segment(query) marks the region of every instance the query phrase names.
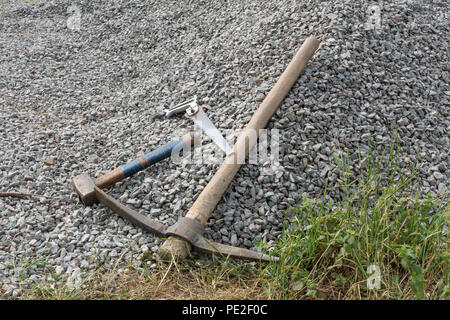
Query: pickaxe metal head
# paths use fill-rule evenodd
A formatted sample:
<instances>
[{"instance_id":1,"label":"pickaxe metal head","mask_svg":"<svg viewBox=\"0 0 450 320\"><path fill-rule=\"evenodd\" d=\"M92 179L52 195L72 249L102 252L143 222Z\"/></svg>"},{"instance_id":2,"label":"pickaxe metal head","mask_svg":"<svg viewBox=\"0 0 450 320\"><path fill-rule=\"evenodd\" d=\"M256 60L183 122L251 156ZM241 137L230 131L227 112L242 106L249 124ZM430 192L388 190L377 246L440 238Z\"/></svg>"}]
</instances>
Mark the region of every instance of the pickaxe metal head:
<instances>
[{"instance_id":1,"label":"pickaxe metal head","mask_svg":"<svg viewBox=\"0 0 450 320\"><path fill-rule=\"evenodd\" d=\"M277 261L278 258L242 248L234 247L214 242L211 242L202 237L204 231L204 227L198 220L186 218L182 218L174 225L168 228L164 225L157 221L149 218L144 215L129 208L117 200L108 195L95 185L95 181L86 174L82 174L73 178L72 183L82 202L86 205L91 205L96 202L100 202L115 212L123 218L148 231L161 237L176 236L190 243L196 249L211 254L216 254L254 261Z\"/></svg>"}]
</instances>

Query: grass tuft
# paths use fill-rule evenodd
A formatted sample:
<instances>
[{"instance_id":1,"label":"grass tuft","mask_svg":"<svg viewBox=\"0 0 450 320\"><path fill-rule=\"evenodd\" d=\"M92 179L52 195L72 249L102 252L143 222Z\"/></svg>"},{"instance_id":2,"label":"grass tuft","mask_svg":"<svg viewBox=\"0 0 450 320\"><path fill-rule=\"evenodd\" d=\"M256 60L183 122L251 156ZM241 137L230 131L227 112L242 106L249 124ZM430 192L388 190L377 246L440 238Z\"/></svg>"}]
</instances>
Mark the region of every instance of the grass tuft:
<instances>
[{"instance_id":1,"label":"grass tuft","mask_svg":"<svg viewBox=\"0 0 450 320\"><path fill-rule=\"evenodd\" d=\"M430 194L423 195L419 192L417 175L419 168L418 161L406 169L398 156L398 149L391 147L388 154L383 154L379 157L369 156L366 170L357 179L350 181L349 161L347 156L337 156L338 166L341 170L337 185L334 189L344 191L340 201L335 201L327 195L326 187L321 198L317 200L311 200L305 197L297 207L292 210L294 215L284 231L276 253L280 258L280 263L270 265L262 269L261 276L267 279L265 287L269 298L281 299L285 298L342 299L441 299L448 298L450 292L449 279L448 223L449 207L448 195L434 196Z\"/></svg>"}]
</instances>

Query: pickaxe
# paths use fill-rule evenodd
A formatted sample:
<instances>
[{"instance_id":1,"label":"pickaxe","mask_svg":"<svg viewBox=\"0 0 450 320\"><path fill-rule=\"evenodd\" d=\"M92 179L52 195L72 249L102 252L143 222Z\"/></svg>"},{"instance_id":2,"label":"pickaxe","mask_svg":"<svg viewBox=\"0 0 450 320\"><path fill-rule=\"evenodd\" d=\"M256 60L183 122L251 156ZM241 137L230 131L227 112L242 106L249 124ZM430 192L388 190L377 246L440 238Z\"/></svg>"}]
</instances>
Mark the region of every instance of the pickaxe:
<instances>
[{"instance_id":1,"label":"pickaxe","mask_svg":"<svg viewBox=\"0 0 450 320\"><path fill-rule=\"evenodd\" d=\"M228 154L223 163L199 196L187 214L171 227L167 227L125 206L105 193L98 187L96 182L87 175L81 175L73 178L73 186L83 201L83 196L91 201L98 200L126 219L151 232L163 237L169 237L159 250L160 255L164 258L185 259L190 246L198 250L213 254L219 253L228 256L250 260L269 261L279 260L278 258L249 250L211 242L202 237L205 224L237 172L241 165L237 160L239 154L245 153L245 157L257 142L248 139L248 133L252 131L259 135L259 130L264 128L294 84L321 43L312 35L303 44L280 78L260 105L242 134L238 138L232 153ZM144 167L141 162L140 167L136 161L137 168Z\"/></svg>"}]
</instances>

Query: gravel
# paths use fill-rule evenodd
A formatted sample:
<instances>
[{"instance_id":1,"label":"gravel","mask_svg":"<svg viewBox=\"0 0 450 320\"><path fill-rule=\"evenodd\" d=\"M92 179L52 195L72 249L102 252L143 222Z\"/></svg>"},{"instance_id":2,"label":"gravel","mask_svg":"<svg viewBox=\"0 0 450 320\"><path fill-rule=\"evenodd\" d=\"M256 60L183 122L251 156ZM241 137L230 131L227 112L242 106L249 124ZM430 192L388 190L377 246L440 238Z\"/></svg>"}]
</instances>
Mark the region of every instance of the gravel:
<instances>
[{"instance_id":1,"label":"gravel","mask_svg":"<svg viewBox=\"0 0 450 320\"><path fill-rule=\"evenodd\" d=\"M270 161L242 166L207 225L206 236L216 241L253 249L258 241L275 242L281 234L286 209L296 204L300 195L318 196L328 177L330 186L336 183L337 169L332 155L339 149L350 152L350 171L355 175L366 165L369 142L378 151L389 146L394 129L398 129L403 161L410 164L418 155L425 161L420 173L424 179L423 192L446 193L450 174L449 159L450 142L448 39L448 5L446 1L400 1L379 3L380 21L369 4L355 1L170 1L77 1L4 1L0 6L0 191L17 191L34 193L30 198L0 198L0 285L4 296L18 296L20 288L45 279L50 272L67 277L67 284L79 286L81 275L93 269L99 262L110 268L120 259L139 267L155 265L148 258L163 241L144 232L101 206L83 207L71 189L70 178L82 172L97 176L185 133L194 126L182 117L167 119L162 116L165 108L197 95L213 123L226 134L242 129L306 37L314 33L321 41L321 47L268 126L279 130L279 164L271 166ZM167 161L107 189L110 194L152 218L169 225L185 214L218 167L218 163L178 164Z\"/></svg>"}]
</instances>

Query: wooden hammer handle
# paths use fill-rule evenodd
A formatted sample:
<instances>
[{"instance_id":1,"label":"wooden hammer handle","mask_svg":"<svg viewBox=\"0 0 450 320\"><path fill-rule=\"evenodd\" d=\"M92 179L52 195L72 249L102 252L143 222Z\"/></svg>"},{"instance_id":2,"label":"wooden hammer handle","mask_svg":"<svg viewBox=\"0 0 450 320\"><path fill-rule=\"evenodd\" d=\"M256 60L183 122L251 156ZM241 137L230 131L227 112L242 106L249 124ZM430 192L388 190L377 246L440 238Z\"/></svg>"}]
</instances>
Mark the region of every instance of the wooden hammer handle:
<instances>
[{"instance_id":1,"label":"wooden hammer handle","mask_svg":"<svg viewBox=\"0 0 450 320\"><path fill-rule=\"evenodd\" d=\"M105 188L118 182L124 179L125 177L123 170L119 167L117 167L111 171L95 179L95 184L99 189Z\"/></svg>"},{"instance_id":2,"label":"wooden hammer handle","mask_svg":"<svg viewBox=\"0 0 450 320\"><path fill-rule=\"evenodd\" d=\"M193 141L193 137L192 133L188 133L179 140L172 141L166 145L160 147L155 150L144 155L124 165L120 166L109 172L95 179L95 184L99 189L104 188L114 184L122 180L127 177L131 176L140 171L143 170L151 165L163 160L171 156L172 152L175 148L181 148L184 146L191 146Z\"/></svg>"}]
</instances>

